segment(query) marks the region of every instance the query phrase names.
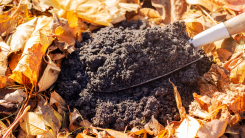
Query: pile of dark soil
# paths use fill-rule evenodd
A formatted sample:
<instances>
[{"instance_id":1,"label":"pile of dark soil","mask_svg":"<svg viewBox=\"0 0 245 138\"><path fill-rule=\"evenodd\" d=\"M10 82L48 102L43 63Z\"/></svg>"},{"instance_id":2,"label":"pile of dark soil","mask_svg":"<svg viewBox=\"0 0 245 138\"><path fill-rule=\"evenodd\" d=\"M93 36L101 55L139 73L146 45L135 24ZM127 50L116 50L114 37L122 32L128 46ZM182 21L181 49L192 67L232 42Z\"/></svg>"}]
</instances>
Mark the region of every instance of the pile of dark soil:
<instances>
[{"instance_id":1,"label":"pile of dark soil","mask_svg":"<svg viewBox=\"0 0 245 138\"><path fill-rule=\"evenodd\" d=\"M103 28L91 35L88 32L83 34L83 42L76 44L77 50L71 54L63 61L61 72L58 79L56 90L65 100L71 108L77 108L81 113L84 118L92 122L94 126L106 128L112 128L118 130L124 130L125 126L132 127L136 125L140 126L149 121L152 115L161 123L165 124L167 120L178 120L179 116L174 97L173 88L168 79L170 78L173 83L177 86L182 99L183 104L186 108L193 99L192 92L199 92L197 84L199 77L209 70L211 64L208 58L206 57L182 69L162 78L137 87L121 91L110 93L99 91L111 91L130 86L166 73L182 66L200 57L201 54L196 52L193 46L188 42L189 38L186 32L185 23L180 21L167 26L163 28L156 26L152 28L147 28L147 24L141 21L136 21L130 22L124 21L114 28L110 27Z\"/></svg>"}]
</instances>

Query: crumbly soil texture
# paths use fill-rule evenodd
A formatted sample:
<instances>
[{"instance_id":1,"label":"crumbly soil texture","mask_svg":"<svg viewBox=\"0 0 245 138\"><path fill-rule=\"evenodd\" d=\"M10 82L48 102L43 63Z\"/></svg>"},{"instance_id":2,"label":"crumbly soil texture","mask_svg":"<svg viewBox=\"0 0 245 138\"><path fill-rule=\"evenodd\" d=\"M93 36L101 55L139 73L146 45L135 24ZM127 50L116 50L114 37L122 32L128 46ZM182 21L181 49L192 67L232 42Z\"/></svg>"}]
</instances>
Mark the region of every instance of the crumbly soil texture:
<instances>
[{"instance_id":1,"label":"crumbly soil texture","mask_svg":"<svg viewBox=\"0 0 245 138\"><path fill-rule=\"evenodd\" d=\"M211 63L207 57L205 57L200 60L177 71L169 75L154 81L132 88L120 91L116 90L128 87L167 73L197 59L201 56L205 56L202 52L196 52L192 44L188 43L189 38L186 32L186 27L184 21L178 21L164 27L156 26L152 28L147 27L147 23L140 21L124 21L114 27L105 27L91 34L87 32L83 33L83 41L75 45L76 51L69 55L62 63L61 72L57 81L56 90L65 100L71 108L77 108L80 112L84 119L88 119L94 126L119 130L124 130L126 126L129 128L136 126L143 126L153 115L161 124L165 124L167 120L172 121L180 119L174 96L173 89L169 79L176 85L181 96L183 105L187 108L192 100L192 93L196 92L199 93L199 89L197 83L198 79L211 68ZM115 92L106 92L108 91L117 91Z\"/></svg>"}]
</instances>

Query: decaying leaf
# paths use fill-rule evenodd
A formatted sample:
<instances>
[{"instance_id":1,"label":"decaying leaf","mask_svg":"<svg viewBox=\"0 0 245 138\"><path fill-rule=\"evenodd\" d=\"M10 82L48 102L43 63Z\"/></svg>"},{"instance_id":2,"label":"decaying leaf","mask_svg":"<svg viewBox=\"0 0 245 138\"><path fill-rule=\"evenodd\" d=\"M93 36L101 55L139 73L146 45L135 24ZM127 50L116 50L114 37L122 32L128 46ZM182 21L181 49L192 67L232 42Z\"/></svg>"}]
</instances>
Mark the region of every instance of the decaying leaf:
<instances>
[{"instance_id":1,"label":"decaying leaf","mask_svg":"<svg viewBox=\"0 0 245 138\"><path fill-rule=\"evenodd\" d=\"M59 94L54 91L54 92L51 93L50 102L51 105L55 104L57 106L58 110L58 112L62 115L65 113L63 112L67 110L66 107L66 103Z\"/></svg>"},{"instance_id":2,"label":"decaying leaf","mask_svg":"<svg viewBox=\"0 0 245 138\"><path fill-rule=\"evenodd\" d=\"M22 119L20 123L20 127L29 135L36 135L43 134L46 130L44 120L39 116L35 113L33 112L28 112Z\"/></svg>"},{"instance_id":3,"label":"decaying leaf","mask_svg":"<svg viewBox=\"0 0 245 138\"><path fill-rule=\"evenodd\" d=\"M91 127L91 124L88 120L84 120L77 109L74 109L73 113L70 114L69 119L70 123L69 128L70 131L72 131L78 128L78 127L82 127L87 128ZM75 122L79 120L80 119L81 119L80 122L76 123ZM75 125L78 124L79 124L79 126Z\"/></svg>"},{"instance_id":4,"label":"decaying leaf","mask_svg":"<svg viewBox=\"0 0 245 138\"><path fill-rule=\"evenodd\" d=\"M218 120L213 120L210 122L205 122L198 131L197 133L198 137L207 138L217 138L223 135L225 131L227 124L227 122L226 121Z\"/></svg>"},{"instance_id":5,"label":"decaying leaf","mask_svg":"<svg viewBox=\"0 0 245 138\"><path fill-rule=\"evenodd\" d=\"M57 134L61 126L62 120L62 116L57 112L48 104L46 104L46 101L40 96L38 96L38 103L37 107L34 111L35 113L43 118L44 121L45 119L45 125L49 127L50 129L43 134L44 137L56 137Z\"/></svg>"},{"instance_id":6,"label":"decaying leaf","mask_svg":"<svg viewBox=\"0 0 245 138\"><path fill-rule=\"evenodd\" d=\"M191 138L195 137L198 130L200 126L199 122L194 118L189 116L187 116L180 125L176 131L175 135L179 138Z\"/></svg>"},{"instance_id":7,"label":"decaying leaf","mask_svg":"<svg viewBox=\"0 0 245 138\"><path fill-rule=\"evenodd\" d=\"M210 97L216 92L223 92L225 88L228 84L230 84L229 72L224 68L217 65L213 64L210 70L202 76L198 83L198 84L200 88L200 93L202 96L206 95Z\"/></svg>"}]
</instances>

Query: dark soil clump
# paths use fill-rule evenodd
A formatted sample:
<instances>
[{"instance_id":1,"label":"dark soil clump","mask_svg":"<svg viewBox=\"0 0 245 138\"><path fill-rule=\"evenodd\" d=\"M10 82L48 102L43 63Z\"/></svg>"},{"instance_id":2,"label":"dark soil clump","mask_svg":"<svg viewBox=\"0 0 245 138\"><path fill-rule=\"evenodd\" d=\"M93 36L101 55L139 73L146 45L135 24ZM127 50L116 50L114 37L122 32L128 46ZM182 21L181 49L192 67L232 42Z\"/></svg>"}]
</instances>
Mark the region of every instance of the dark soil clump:
<instances>
[{"instance_id":1,"label":"dark soil clump","mask_svg":"<svg viewBox=\"0 0 245 138\"><path fill-rule=\"evenodd\" d=\"M141 126L148 121L152 115L161 123L165 124L167 120L171 121L180 119L174 97L173 88L171 84L168 80L169 78L177 87L182 99L183 104L186 108L193 99L191 93L200 91L197 85L198 78L210 69L211 64L208 58L206 57L182 69L162 78L140 86L121 91L109 93L104 91L111 91L116 90L136 84L169 72L186 64L198 58L203 54L197 53L194 49L193 45L188 42L189 38L185 30L185 23L180 21L167 26L163 28L156 26L148 29L146 23L139 21L128 22L124 21L114 28L110 27L103 28L91 35L87 33L83 34L83 42L76 44L77 50L71 54L63 61L60 75L58 80L56 90L65 100L70 107L79 109L83 117L93 123L93 125L105 128L112 128L118 130L124 130L125 126L132 127L137 125Z\"/></svg>"}]
</instances>

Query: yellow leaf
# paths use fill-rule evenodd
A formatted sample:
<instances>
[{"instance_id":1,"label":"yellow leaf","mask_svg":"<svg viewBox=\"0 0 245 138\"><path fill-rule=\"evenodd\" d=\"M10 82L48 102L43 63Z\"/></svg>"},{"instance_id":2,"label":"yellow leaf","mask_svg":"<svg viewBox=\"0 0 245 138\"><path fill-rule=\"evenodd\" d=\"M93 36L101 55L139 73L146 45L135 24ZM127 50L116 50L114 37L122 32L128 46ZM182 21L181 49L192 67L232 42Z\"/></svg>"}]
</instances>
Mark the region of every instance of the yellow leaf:
<instances>
[{"instance_id":1,"label":"yellow leaf","mask_svg":"<svg viewBox=\"0 0 245 138\"><path fill-rule=\"evenodd\" d=\"M25 18L28 17L28 12L29 14L27 7L27 5L20 5L17 10L17 7L15 7L8 11L1 14L0 17L0 34L5 33L5 35L7 35L12 32L13 32L16 27L17 27L19 22Z\"/></svg>"},{"instance_id":2,"label":"yellow leaf","mask_svg":"<svg viewBox=\"0 0 245 138\"><path fill-rule=\"evenodd\" d=\"M161 18L161 16L158 12L158 11L155 10L150 8L141 8L139 12L139 16L140 15L150 18Z\"/></svg>"},{"instance_id":3,"label":"yellow leaf","mask_svg":"<svg viewBox=\"0 0 245 138\"><path fill-rule=\"evenodd\" d=\"M26 76L29 80L31 84L32 83L35 87L37 85L37 81L39 76L39 70L42 60L42 58L46 51L48 47L52 42L53 38L47 36L51 34L50 26L52 19L52 18L44 16L42 16L38 18L36 27L31 36L26 43L22 54L21 59L14 70L13 69L13 73L9 78L21 84L25 84L24 79Z\"/></svg>"},{"instance_id":4,"label":"yellow leaf","mask_svg":"<svg viewBox=\"0 0 245 138\"><path fill-rule=\"evenodd\" d=\"M45 125L43 121L40 116L39 116L33 112L29 112L22 118L20 125L20 126L27 134L32 135L37 135L41 134L45 132Z\"/></svg>"}]
</instances>

